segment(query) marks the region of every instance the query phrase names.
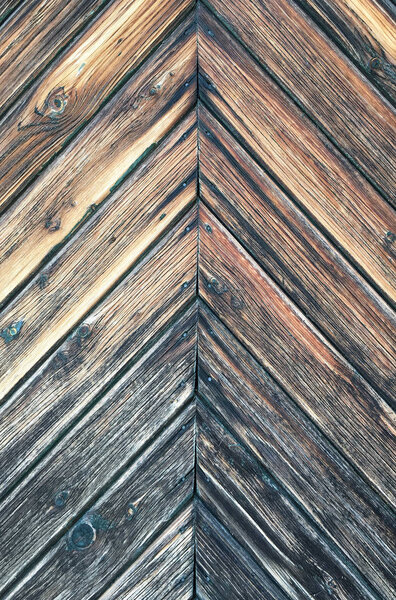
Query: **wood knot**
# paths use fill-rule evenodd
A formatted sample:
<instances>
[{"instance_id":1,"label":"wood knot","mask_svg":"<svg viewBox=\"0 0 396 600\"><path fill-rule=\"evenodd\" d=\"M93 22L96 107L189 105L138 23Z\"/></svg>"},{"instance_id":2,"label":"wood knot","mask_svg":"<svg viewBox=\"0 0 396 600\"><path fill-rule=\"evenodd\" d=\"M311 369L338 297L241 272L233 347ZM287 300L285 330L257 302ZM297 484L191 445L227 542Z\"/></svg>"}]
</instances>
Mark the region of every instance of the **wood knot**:
<instances>
[{"instance_id":1,"label":"wood knot","mask_svg":"<svg viewBox=\"0 0 396 600\"><path fill-rule=\"evenodd\" d=\"M8 327L4 329L0 332L0 336L4 339L6 343L9 343L14 340L17 339L24 323L22 320L17 322L13 323Z\"/></svg>"}]
</instances>

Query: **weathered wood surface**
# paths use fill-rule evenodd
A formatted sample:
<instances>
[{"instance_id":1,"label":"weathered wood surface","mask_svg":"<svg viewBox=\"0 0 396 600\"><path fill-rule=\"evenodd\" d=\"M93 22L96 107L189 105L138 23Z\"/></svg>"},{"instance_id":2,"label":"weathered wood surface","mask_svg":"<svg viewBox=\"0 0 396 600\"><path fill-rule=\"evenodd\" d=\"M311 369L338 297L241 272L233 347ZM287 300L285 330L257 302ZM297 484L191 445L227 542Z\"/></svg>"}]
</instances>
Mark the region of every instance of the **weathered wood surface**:
<instances>
[{"instance_id":1,"label":"weathered wood surface","mask_svg":"<svg viewBox=\"0 0 396 600\"><path fill-rule=\"evenodd\" d=\"M361 479L342 456L327 440L296 405L221 323L205 306L200 306L198 340L199 372L198 393L216 412L229 429L237 436L262 464L290 493L326 534L354 563L384 598L393 598L394 572L392 567L396 560L396 547L391 535L394 519L392 512Z\"/></svg>"},{"instance_id":2,"label":"weathered wood surface","mask_svg":"<svg viewBox=\"0 0 396 600\"><path fill-rule=\"evenodd\" d=\"M316 19L323 28L382 91L386 93L392 101L396 101L396 50L394 18L395 14L394 4L387 0L382 1L372 0L298 0L312 17Z\"/></svg>"},{"instance_id":3,"label":"weathered wood surface","mask_svg":"<svg viewBox=\"0 0 396 600\"><path fill-rule=\"evenodd\" d=\"M391 504L395 501L395 474L392 454L394 439L395 415L383 399L356 373L339 353L325 341L319 332L291 302L209 211L202 205L200 214L200 293L213 310L314 421Z\"/></svg>"},{"instance_id":4,"label":"weathered wood surface","mask_svg":"<svg viewBox=\"0 0 396 600\"><path fill-rule=\"evenodd\" d=\"M300 9L293 0L268 0L264 3L256 0L235 0L232 4L225 0L209 0L210 4L232 27L237 34L257 57L270 71L282 85L301 105L346 154L363 170L370 180L382 189L396 207L396 115L390 106L370 84L334 46L330 41Z\"/></svg>"},{"instance_id":5,"label":"weathered wood surface","mask_svg":"<svg viewBox=\"0 0 396 600\"><path fill-rule=\"evenodd\" d=\"M200 91L201 97L229 127L239 135L246 146L258 155L260 159L304 209L319 223L368 276L392 299L396 299L395 272L393 264L396 224L395 213L376 192L307 119L245 52L206 11L201 10L200 16L199 41Z\"/></svg>"},{"instance_id":6,"label":"weathered wood surface","mask_svg":"<svg viewBox=\"0 0 396 600\"><path fill-rule=\"evenodd\" d=\"M364 280L309 222L288 198L254 162L209 112L202 108L200 112L200 192L201 198L253 255L275 281L351 362L390 402L396 397L396 365L394 351L396 340L396 322L394 314L380 297L368 286Z\"/></svg>"},{"instance_id":7,"label":"weathered wood surface","mask_svg":"<svg viewBox=\"0 0 396 600\"><path fill-rule=\"evenodd\" d=\"M76 515L72 523L69 514L69 528L59 540L51 546L35 567L33 572L21 580L4 598L31 600L43 597L87 600L98 595L113 578L127 567L162 529L164 523L171 520L193 495L194 440L194 405L190 405L133 463L111 486L97 502L91 503L85 495L80 500L85 500L85 511ZM46 517L49 529L52 521L61 512L68 512L68 501L60 508L54 505L54 489L36 487L30 494L30 503L34 501ZM17 519L23 512L15 514L15 510L3 516L2 526L8 536L12 530L21 536ZM4 573L9 582L16 571L17 564L9 559L8 573ZM20 561L17 566L26 568L27 564ZM11 519L14 523L14 530L7 521ZM20 545L20 551L27 552L27 548Z\"/></svg>"},{"instance_id":8,"label":"weathered wood surface","mask_svg":"<svg viewBox=\"0 0 396 600\"><path fill-rule=\"evenodd\" d=\"M7 205L21 188L26 185L65 144L97 111L109 96L163 38L166 33L191 4L190 0L166 0L159 4L154 0L137 1L131 0L118 0L112 4L73 45L65 54L61 56L0 122L0 161L1 205ZM147 90L143 81L139 80L139 92L135 88L133 100L126 96L118 107L118 119L123 114L134 105L141 114L142 106L146 106L149 97L150 104L157 104L159 97L147 96L151 88L160 83L169 92L169 78L155 69L150 75L155 79ZM171 65L170 69L180 67L180 63ZM139 94L143 94L143 98L139 99Z\"/></svg>"}]
</instances>

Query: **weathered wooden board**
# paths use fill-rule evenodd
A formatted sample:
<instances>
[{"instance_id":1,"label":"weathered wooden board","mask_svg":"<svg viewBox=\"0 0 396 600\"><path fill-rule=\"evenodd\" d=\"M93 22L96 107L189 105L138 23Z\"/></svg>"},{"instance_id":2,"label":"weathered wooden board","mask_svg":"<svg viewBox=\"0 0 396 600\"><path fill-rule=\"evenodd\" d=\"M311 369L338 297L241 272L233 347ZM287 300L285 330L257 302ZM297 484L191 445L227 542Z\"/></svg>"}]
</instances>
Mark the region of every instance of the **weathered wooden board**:
<instances>
[{"instance_id":1,"label":"weathered wooden board","mask_svg":"<svg viewBox=\"0 0 396 600\"><path fill-rule=\"evenodd\" d=\"M156 45L162 41L166 33L191 5L191 0L165 0L159 4L154 0L115 0L107 9L39 79L4 117L0 123L0 158L1 205L6 206L15 196L65 144L95 113L114 91L134 70ZM157 69L151 70L151 86L147 90L143 79L138 80L138 90L133 91L134 99L124 95L117 109L118 121L129 110L130 115L141 114L149 105L158 104L158 96L166 95L171 86L157 64ZM160 83L166 91L156 97L148 96L149 90ZM179 72L181 63L169 66ZM114 126L117 132L120 124L115 122ZM135 103L135 111L130 110ZM146 76L150 76L146 69Z\"/></svg>"},{"instance_id":2,"label":"weathered wooden board","mask_svg":"<svg viewBox=\"0 0 396 600\"><path fill-rule=\"evenodd\" d=\"M50 600L54 598L88 600L98 595L119 574L146 549L147 545L165 528L191 498L193 491L194 445L194 408L191 404L133 463L111 486L96 503L87 503L84 510L59 540L51 546L31 572L26 575L5 598L29 600L37 599ZM47 515L48 524L58 510L54 504L53 490L48 490L45 496L42 491L36 495L31 493L30 498ZM14 507L14 514L10 513L1 525L8 533L10 525L14 523L13 533L22 535L18 528L18 507ZM4 558L10 565L6 575L8 582L17 571L17 567L29 566L22 562L12 563L9 557ZM39 546L42 528L35 531L33 541L25 541L31 545ZM19 551L27 553L22 544ZM59 510L67 510L67 504Z\"/></svg>"},{"instance_id":3,"label":"weathered wooden board","mask_svg":"<svg viewBox=\"0 0 396 600\"><path fill-rule=\"evenodd\" d=\"M197 592L199 600L208 600L226 598L233 600L257 600L261 598L268 600L286 600L286 596L257 565L246 552L229 534L207 509L202 502L197 502L197 571L196 575L197 585Z\"/></svg>"},{"instance_id":4,"label":"weathered wooden board","mask_svg":"<svg viewBox=\"0 0 396 600\"><path fill-rule=\"evenodd\" d=\"M378 1L374 0L298 0L315 20L316 19L323 28L382 91L386 93L392 100L396 102L396 51L394 11L394 7L389 0Z\"/></svg>"},{"instance_id":5,"label":"weathered wooden board","mask_svg":"<svg viewBox=\"0 0 396 600\"><path fill-rule=\"evenodd\" d=\"M191 504L172 524L141 556L100 598L100 600L168 600L172 599L183 600L189 600L193 599L194 567L194 552L193 509Z\"/></svg>"},{"instance_id":6,"label":"weathered wooden board","mask_svg":"<svg viewBox=\"0 0 396 600\"><path fill-rule=\"evenodd\" d=\"M80 2L76 0L30 0L25 2L14 12L0 30L0 75L2 84L0 88L0 112L2 113L16 100L18 96L47 65L94 16L109 0L91 0L87 2ZM0 4L0 17L5 9Z\"/></svg>"},{"instance_id":7,"label":"weathered wooden board","mask_svg":"<svg viewBox=\"0 0 396 600\"><path fill-rule=\"evenodd\" d=\"M24 281L56 245L62 241L87 214L97 207L131 166L149 147L158 142L177 122L193 104L195 92L195 32L190 20L178 29L163 46L158 50L138 73L112 100L68 148L0 220L0 227L3 234L0 247L0 300L4 299L16 286Z\"/></svg>"},{"instance_id":8,"label":"weathered wooden board","mask_svg":"<svg viewBox=\"0 0 396 600\"><path fill-rule=\"evenodd\" d=\"M60 338L66 335L151 245L195 199L196 141L195 116L191 116L173 132L169 139L137 171L91 219L65 247L43 268L2 313L0 319L0 330L8 332L13 323L24 323L17 338L4 337L0 341L4 353L0 373L0 381L3 395L14 384L48 352ZM76 277L77 272L81 272L82 276Z\"/></svg>"},{"instance_id":9,"label":"weathered wooden board","mask_svg":"<svg viewBox=\"0 0 396 600\"><path fill-rule=\"evenodd\" d=\"M256 0L236 0L231 4L225 0L209 0L212 7L231 25L233 29L255 55L275 76L277 80L349 157L364 171L368 178L383 190L396 207L396 115L387 102L338 50L334 47L332 43L315 25L293 0L268 0L264 3Z\"/></svg>"},{"instance_id":10,"label":"weathered wooden board","mask_svg":"<svg viewBox=\"0 0 396 600\"><path fill-rule=\"evenodd\" d=\"M396 363L394 353L396 342L396 322L394 314L387 305L366 283L363 279L304 217L295 206L256 164L210 113L201 107L200 116L200 196L216 215L249 250L260 264L304 312L367 379L391 402L396 396Z\"/></svg>"},{"instance_id":11,"label":"weathered wooden board","mask_svg":"<svg viewBox=\"0 0 396 600\"><path fill-rule=\"evenodd\" d=\"M203 225L200 229L200 293L213 310L295 400L321 429L383 496L393 503L395 499L395 476L392 452L394 441L395 415L387 404L324 338L299 310L290 301L232 236L205 207L201 206L200 221Z\"/></svg>"},{"instance_id":12,"label":"weathered wooden board","mask_svg":"<svg viewBox=\"0 0 396 600\"><path fill-rule=\"evenodd\" d=\"M395 273L393 265L396 222L394 211L325 138L321 133L281 91L247 54L206 11L200 10L199 42L200 96L228 126L242 138L245 145L259 156L261 161L282 184L289 193L363 271L392 299L396 299Z\"/></svg>"},{"instance_id":13,"label":"weathered wooden board","mask_svg":"<svg viewBox=\"0 0 396 600\"><path fill-rule=\"evenodd\" d=\"M94 398L110 385L117 373L141 353L145 345L158 337L166 326L191 302L195 295L196 247L195 209L193 215L188 215L178 225L128 276L110 295L93 310L68 338L26 382L23 386L18 388L1 409L2 433L0 440L0 462L3 473L1 485L3 491L39 456L53 439L66 429L72 420L78 418Z\"/></svg>"},{"instance_id":14,"label":"weathered wooden board","mask_svg":"<svg viewBox=\"0 0 396 600\"><path fill-rule=\"evenodd\" d=\"M368 581L375 586L382 597L392 599L394 586L394 571L392 567L396 561L396 546L391 534L394 522L394 514L365 483L295 404L221 323L205 306L200 306L198 345L199 368L198 392L212 407L228 427L249 449L267 470L281 483L327 535L355 564Z\"/></svg>"}]
</instances>

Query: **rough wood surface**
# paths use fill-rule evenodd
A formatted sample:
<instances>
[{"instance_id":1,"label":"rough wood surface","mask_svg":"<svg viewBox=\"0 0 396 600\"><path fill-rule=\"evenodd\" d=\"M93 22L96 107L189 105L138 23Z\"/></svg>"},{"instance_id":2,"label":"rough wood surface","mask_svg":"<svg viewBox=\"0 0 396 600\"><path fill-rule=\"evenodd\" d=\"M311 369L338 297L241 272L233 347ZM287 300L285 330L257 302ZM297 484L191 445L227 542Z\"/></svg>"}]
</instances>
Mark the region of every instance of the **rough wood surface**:
<instances>
[{"instance_id":1,"label":"rough wood surface","mask_svg":"<svg viewBox=\"0 0 396 600\"><path fill-rule=\"evenodd\" d=\"M299 404L313 420L391 504L395 501L395 473L392 457L394 438L395 415L386 403L324 339L316 329L290 301L207 209L202 206L200 210L200 220L203 225L200 229L200 293L213 310L263 365Z\"/></svg>"},{"instance_id":2,"label":"rough wood surface","mask_svg":"<svg viewBox=\"0 0 396 600\"><path fill-rule=\"evenodd\" d=\"M142 552L167 521L177 514L179 509L191 498L193 490L194 444L194 430L193 409L191 404L137 459L111 486L97 502L89 504L88 497L82 496L86 503L84 512L69 525L69 529L48 551L35 567L33 572L21 580L4 598L25 600L60 597L64 600L88 600L98 595L111 580ZM53 489L37 490L37 495L31 492L30 497L46 516L48 528L59 509L54 504ZM22 507L15 506L13 511L3 516L2 527L6 526L7 536L13 531L20 535L17 518ZM23 561L11 562L10 557L8 571L2 575L10 581L19 567L27 566ZM40 527L33 538L38 546L42 529ZM27 547L20 545L20 551L27 553ZM8 518L14 522L14 530L8 522ZM67 510L67 504L59 510ZM94 571L95 577L89 576Z\"/></svg>"},{"instance_id":3,"label":"rough wood surface","mask_svg":"<svg viewBox=\"0 0 396 600\"><path fill-rule=\"evenodd\" d=\"M261 463L289 492L333 542L353 561L360 571L377 589L381 597L392 599L394 583L393 565L396 560L396 546L391 534L394 520L393 513L387 507L365 483L296 405L221 323L205 306L200 306L198 341L199 370L198 389L199 395L205 399L227 425Z\"/></svg>"},{"instance_id":4,"label":"rough wood surface","mask_svg":"<svg viewBox=\"0 0 396 600\"><path fill-rule=\"evenodd\" d=\"M13 109L6 114L0 123L0 161L1 205L6 205L15 197L16 193L32 179L65 143L74 134L91 118L109 96L163 38L166 33L190 5L190 0L166 0L159 5L155 0L115 0L108 8L71 47L65 54L61 56L26 93ZM149 89L140 89L133 100L125 98L125 102L120 105L118 112L130 109L130 104L137 104L140 110L147 105L147 95L152 86L168 83L164 87L169 91L169 80L160 76L159 72L150 73L155 79ZM149 95L150 104L156 104L153 97ZM139 100L139 93L144 93L144 98Z\"/></svg>"},{"instance_id":5,"label":"rough wood surface","mask_svg":"<svg viewBox=\"0 0 396 600\"><path fill-rule=\"evenodd\" d=\"M213 19L208 13L202 10L200 14L199 63L201 77L200 90L202 99L215 111L217 115L243 139L245 145L253 151L304 209L317 221L357 264L391 298L396 300L395 272L393 264L396 224L395 213L375 191L304 116L234 40Z\"/></svg>"},{"instance_id":6,"label":"rough wood surface","mask_svg":"<svg viewBox=\"0 0 396 600\"><path fill-rule=\"evenodd\" d=\"M372 181L382 189L396 207L396 115L390 106L372 86L334 46L330 41L300 9L293 0L268 0L264 3L256 0L235 0L232 4L225 0L209 0L211 5L232 27L249 48L274 75L282 85L329 135L344 152L353 159Z\"/></svg>"},{"instance_id":7,"label":"rough wood surface","mask_svg":"<svg viewBox=\"0 0 396 600\"><path fill-rule=\"evenodd\" d=\"M396 320L393 312L348 263L304 217L295 206L235 141L209 112L200 109L200 196L237 238L242 241L260 264L303 311L353 364L359 370L364 374L389 401L393 401L396 395L396 365L394 351L396 341Z\"/></svg>"}]
</instances>

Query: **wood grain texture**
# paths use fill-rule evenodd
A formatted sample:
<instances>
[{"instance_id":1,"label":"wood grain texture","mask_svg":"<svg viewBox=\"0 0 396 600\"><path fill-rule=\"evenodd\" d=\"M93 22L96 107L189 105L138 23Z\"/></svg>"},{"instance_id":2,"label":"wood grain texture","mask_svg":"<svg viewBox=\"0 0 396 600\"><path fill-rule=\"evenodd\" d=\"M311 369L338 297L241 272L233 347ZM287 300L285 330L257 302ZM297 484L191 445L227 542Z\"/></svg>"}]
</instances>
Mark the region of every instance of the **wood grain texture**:
<instances>
[{"instance_id":1,"label":"wood grain texture","mask_svg":"<svg viewBox=\"0 0 396 600\"><path fill-rule=\"evenodd\" d=\"M391 298L396 299L393 244L396 227L395 213L374 190L292 103L237 43L218 24L206 11L201 9L199 19L199 66L201 78L200 91L201 97L225 123L243 139L245 145L260 157L261 161L282 184L290 194L330 235L368 276Z\"/></svg>"},{"instance_id":2,"label":"wood grain texture","mask_svg":"<svg viewBox=\"0 0 396 600\"><path fill-rule=\"evenodd\" d=\"M337 42L342 49L349 55L381 90L387 93L392 100L396 101L396 33L391 4L386 1L384 6L380 0L299 0L302 5Z\"/></svg>"},{"instance_id":3,"label":"wood grain texture","mask_svg":"<svg viewBox=\"0 0 396 600\"><path fill-rule=\"evenodd\" d=\"M176 515L183 505L187 504L193 493L194 442L194 428L193 409L191 404L132 464L95 503L86 503L85 510L62 537L52 545L31 572L21 579L5 598L31 600L39 598L51 600L56 597L63 600L90 599L99 595L112 580L132 562ZM46 515L49 524L54 513L52 490L47 490L47 496L30 494L30 501L36 503ZM7 575L9 580L16 572L16 564L11 564L11 568ZM38 529L35 534L36 544L40 542L43 529ZM3 519L2 528L8 522Z\"/></svg>"},{"instance_id":4,"label":"wood grain texture","mask_svg":"<svg viewBox=\"0 0 396 600\"><path fill-rule=\"evenodd\" d=\"M189 600L193 599L194 539L193 523L194 515L192 505L190 505L142 555L99 599L104 600Z\"/></svg>"},{"instance_id":5,"label":"wood grain texture","mask_svg":"<svg viewBox=\"0 0 396 600\"><path fill-rule=\"evenodd\" d=\"M65 431L69 424L81 414L95 397L106 389L120 370L139 356L145 345L156 338L170 322L195 297L196 247L196 225L190 215L177 226L128 276L104 301L100 303L72 333L10 398L1 409L2 430L0 454L4 477L2 481L2 491L30 465L59 434Z\"/></svg>"},{"instance_id":6,"label":"wood grain texture","mask_svg":"<svg viewBox=\"0 0 396 600\"><path fill-rule=\"evenodd\" d=\"M232 137L203 107L200 111L200 196L237 238L242 241L260 264L303 311L353 364L359 370L365 375L391 403L396 395L396 364L394 355L396 324L395 315L382 300L312 226L273 182L254 162Z\"/></svg>"},{"instance_id":7,"label":"wood grain texture","mask_svg":"<svg viewBox=\"0 0 396 600\"><path fill-rule=\"evenodd\" d=\"M396 207L396 154L394 149L396 140L396 115L388 103L335 47L332 43L298 6L291 0L268 0L264 3L256 0L237 0L231 4L225 0L210 0L210 4L233 29L255 55L275 76L282 85L304 108L345 153L352 158L374 183L382 189Z\"/></svg>"},{"instance_id":8,"label":"wood grain texture","mask_svg":"<svg viewBox=\"0 0 396 600\"><path fill-rule=\"evenodd\" d=\"M191 4L190 0L166 0L159 5L155 0L115 0L80 38L76 41L26 93L14 108L9 111L0 122L0 161L1 205L5 206L15 197L19 190L29 182L67 141L76 132L93 116L108 97L133 71L157 44L161 42L165 35ZM139 89L133 100L124 97L125 102L118 107L121 112L137 103L140 115L143 105L147 111L147 95L152 86L160 84L169 90L169 80L158 77L158 72L150 75L155 79L149 89ZM151 105L156 103L150 95ZM139 92L145 97L139 99Z\"/></svg>"},{"instance_id":9,"label":"wood grain texture","mask_svg":"<svg viewBox=\"0 0 396 600\"><path fill-rule=\"evenodd\" d=\"M382 495L392 504L395 499L393 482L395 477L393 462L395 415L386 403L351 367L292 303L206 208L201 206L200 219L203 225L200 229L200 294L213 310L295 400L320 428Z\"/></svg>"},{"instance_id":10,"label":"wood grain texture","mask_svg":"<svg viewBox=\"0 0 396 600\"><path fill-rule=\"evenodd\" d=\"M194 29L190 22L180 27L147 63L144 67L74 141L68 148L2 218L0 224L3 234L0 250L0 300L4 298L32 272L52 249L65 238L82 219L99 205L135 161L151 146L159 141L191 107L195 98L195 49L196 43Z\"/></svg>"},{"instance_id":11,"label":"wood grain texture","mask_svg":"<svg viewBox=\"0 0 396 600\"><path fill-rule=\"evenodd\" d=\"M59 51L67 45L72 39L93 17L100 8L106 4L106 0L89 0L89 2L80 2L76 0L30 0L24 3L14 12L0 31L0 46L2 50L0 56L0 75L2 83L0 90L0 108L1 112L7 109L23 90L47 65ZM0 6L0 18L3 10Z\"/></svg>"},{"instance_id":12,"label":"wood grain texture","mask_svg":"<svg viewBox=\"0 0 396 600\"><path fill-rule=\"evenodd\" d=\"M375 598L361 581L359 577L337 554L318 531L304 517L295 505L263 467L257 463L202 403L198 403L197 426L197 491L202 500L232 534L252 555L271 576L289 597L295 599L306 598L313 599L319 594L336 594L339 600Z\"/></svg>"},{"instance_id":13,"label":"wood grain texture","mask_svg":"<svg viewBox=\"0 0 396 600\"><path fill-rule=\"evenodd\" d=\"M215 517L210 513L205 505L200 500L197 504L197 574L197 593L200 600L211 600L225 598L232 600L256 600L261 597L267 600L286 600L286 596L282 592L236 541Z\"/></svg>"},{"instance_id":14,"label":"wood grain texture","mask_svg":"<svg viewBox=\"0 0 396 600\"><path fill-rule=\"evenodd\" d=\"M117 281L194 200L196 195L196 139L195 116L191 116L177 128L161 147L134 173L63 249L34 278L2 313L0 319L0 330L7 330L12 323L23 321L23 326L17 339L0 341L4 353L0 370L0 381L3 394L51 349L57 341L67 334Z\"/></svg>"}]
</instances>

